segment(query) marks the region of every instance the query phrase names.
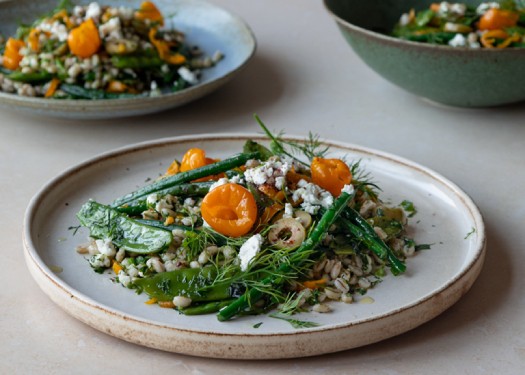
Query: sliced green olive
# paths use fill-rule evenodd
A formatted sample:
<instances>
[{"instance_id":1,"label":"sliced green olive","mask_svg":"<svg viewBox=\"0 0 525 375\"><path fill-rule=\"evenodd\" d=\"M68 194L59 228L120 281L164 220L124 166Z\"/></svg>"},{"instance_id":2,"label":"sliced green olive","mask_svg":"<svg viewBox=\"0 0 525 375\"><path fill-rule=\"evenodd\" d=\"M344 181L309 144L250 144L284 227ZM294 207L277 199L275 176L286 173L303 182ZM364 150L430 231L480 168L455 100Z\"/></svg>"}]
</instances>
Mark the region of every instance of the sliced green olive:
<instances>
[{"instance_id":1,"label":"sliced green olive","mask_svg":"<svg viewBox=\"0 0 525 375\"><path fill-rule=\"evenodd\" d=\"M310 214L305 211L299 210L294 212L294 218L301 223L301 224L305 229L309 228L312 222L312 218Z\"/></svg>"},{"instance_id":2,"label":"sliced green olive","mask_svg":"<svg viewBox=\"0 0 525 375\"><path fill-rule=\"evenodd\" d=\"M287 248L294 249L300 246L304 240L306 235L305 229L299 221L293 218L282 218L273 225L268 234L268 239L271 244L280 249Z\"/></svg>"}]
</instances>

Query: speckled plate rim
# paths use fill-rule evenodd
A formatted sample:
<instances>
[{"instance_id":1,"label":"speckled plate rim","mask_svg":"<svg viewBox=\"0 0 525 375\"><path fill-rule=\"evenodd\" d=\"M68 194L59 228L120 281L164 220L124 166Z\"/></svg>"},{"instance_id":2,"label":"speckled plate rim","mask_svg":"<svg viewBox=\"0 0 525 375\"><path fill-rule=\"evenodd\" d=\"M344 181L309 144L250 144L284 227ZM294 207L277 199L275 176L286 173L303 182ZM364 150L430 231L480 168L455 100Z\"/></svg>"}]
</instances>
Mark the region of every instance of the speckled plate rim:
<instances>
[{"instance_id":1,"label":"speckled plate rim","mask_svg":"<svg viewBox=\"0 0 525 375\"><path fill-rule=\"evenodd\" d=\"M350 349L380 341L408 331L436 317L455 303L470 289L480 272L484 261L486 240L485 231L482 215L470 197L456 185L434 171L401 157L368 148L342 142L328 141L324 143L397 163L404 168L409 168L425 175L445 186L459 198L468 214L472 218L477 235L474 255L458 274L430 295L418 299L396 310L367 319L345 324L304 329L282 334L230 334L190 329L183 329L142 318L106 306L77 291L62 280L43 262L34 243L32 231L34 217L41 204L52 191L71 176L95 164L125 155L171 144L181 144L205 140L210 141L237 141L249 139L259 140L266 139L257 134L205 134L201 135L169 138L140 143L102 154L68 169L43 186L41 190L31 199L26 211L23 228L24 255L29 271L44 293L69 314L94 328L113 336L133 343L166 351L203 357L237 359L273 359L312 356ZM312 341L323 342L322 346L310 345ZM305 139L301 137L287 137L296 140Z\"/></svg>"},{"instance_id":2,"label":"speckled plate rim","mask_svg":"<svg viewBox=\"0 0 525 375\"><path fill-rule=\"evenodd\" d=\"M444 51L448 51L455 54L464 52L480 54L486 54L488 57L495 53L500 55L503 54L521 54L525 53L525 49L521 48L492 49L486 48L474 49L466 47L451 47L443 45L430 44L412 41L398 38L377 32L372 31L349 22L338 15L332 10L328 4L328 0L323 0L324 8L328 13L337 23L345 26L357 33L363 34L369 37L375 38L389 44L403 46L416 46L423 51L433 51L437 50Z\"/></svg>"},{"instance_id":3,"label":"speckled plate rim","mask_svg":"<svg viewBox=\"0 0 525 375\"><path fill-rule=\"evenodd\" d=\"M144 97L104 100L91 100L77 99L53 100L42 98L25 97L0 91L0 106L26 111L35 114L61 118L95 120L144 115L178 107L207 95L211 93L230 81L243 70L255 54L257 46L255 35L247 23L238 16L215 4L204 0L177 0L173 2L183 7L200 6L208 11L221 12L229 17L231 26L236 28L239 36L243 37L244 59L238 62L222 75L200 82L195 85L174 93L167 93L154 97Z\"/></svg>"}]
</instances>

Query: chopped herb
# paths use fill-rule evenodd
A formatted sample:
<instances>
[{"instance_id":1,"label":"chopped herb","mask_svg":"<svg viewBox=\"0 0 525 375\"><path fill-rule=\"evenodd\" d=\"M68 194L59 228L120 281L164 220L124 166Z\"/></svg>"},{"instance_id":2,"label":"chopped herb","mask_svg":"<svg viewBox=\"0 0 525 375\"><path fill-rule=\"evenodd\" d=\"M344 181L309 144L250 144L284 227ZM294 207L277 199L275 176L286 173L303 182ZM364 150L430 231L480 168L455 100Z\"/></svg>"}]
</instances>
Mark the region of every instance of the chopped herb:
<instances>
[{"instance_id":1,"label":"chopped herb","mask_svg":"<svg viewBox=\"0 0 525 375\"><path fill-rule=\"evenodd\" d=\"M261 322L254 324L253 327L254 328L256 329L260 327L263 323L264 322Z\"/></svg>"},{"instance_id":2,"label":"chopped herb","mask_svg":"<svg viewBox=\"0 0 525 375\"><path fill-rule=\"evenodd\" d=\"M471 230L468 234L467 232L467 235L463 238L466 239L470 237L470 236L476 232L476 230L473 226Z\"/></svg>"},{"instance_id":3,"label":"chopped herb","mask_svg":"<svg viewBox=\"0 0 525 375\"><path fill-rule=\"evenodd\" d=\"M290 318L285 316L281 316L276 314L270 314L269 317L270 317L286 321L290 323L293 327L297 329L306 328L310 328L320 326L320 324L315 322L307 321L303 321L295 319Z\"/></svg>"},{"instance_id":4,"label":"chopped herb","mask_svg":"<svg viewBox=\"0 0 525 375\"><path fill-rule=\"evenodd\" d=\"M400 205L405 211L409 213L408 217L413 217L417 212L413 203L407 200L403 200Z\"/></svg>"}]
</instances>

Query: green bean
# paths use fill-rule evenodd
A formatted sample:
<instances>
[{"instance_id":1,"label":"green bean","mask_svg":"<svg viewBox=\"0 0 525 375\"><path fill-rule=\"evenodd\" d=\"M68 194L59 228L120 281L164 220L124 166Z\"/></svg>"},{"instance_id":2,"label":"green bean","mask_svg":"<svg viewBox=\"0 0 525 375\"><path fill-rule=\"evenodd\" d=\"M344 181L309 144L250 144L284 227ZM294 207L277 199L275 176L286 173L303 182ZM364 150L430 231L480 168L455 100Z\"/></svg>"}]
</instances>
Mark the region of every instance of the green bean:
<instances>
[{"instance_id":1,"label":"green bean","mask_svg":"<svg viewBox=\"0 0 525 375\"><path fill-rule=\"evenodd\" d=\"M112 208L90 200L82 206L77 216L82 225L89 228L91 237L99 239L103 239L110 238L116 246L134 253L144 254L155 253L163 250L169 247L173 239L171 232L143 224L131 219Z\"/></svg>"},{"instance_id":2,"label":"green bean","mask_svg":"<svg viewBox=\"0 0 525 375\"><path fill-rule=\"evenodd\" d=\"M229 158L198 168L184 172L179 173L162 179L126 195L116 199L112 204L112 207L118 207L130 202L133 202L150 194L158 192L173 186L185 183L201 178L221 173L240 166L250 159L259 158L259 153L241 153Z\"/></svg>"},{"instance_id":3,"label":"green bean","mask_svg":"<svg viewBox=\"0 0 525 375\"><path fill-rule=\"evenodd\" d=\"M105 99L133 98L141 97L141 95L132 94L126 93L109 93L102 90L89 89L85 89L84 87L76 85L62 83L59 88L67 94L71 95L76 98L83 99L92 99L96 100Z\"/></svg>"},{"instance_id":4,"label":"green bean","mask_svg":"<svg viewBox=\"0 0 525 375\"><path fill-rule=\"evenodd\" d=\"M344 211L340 220L350 232L352 234L363 241L380 259L387 260L390 262L391 269L393 274L397 275L406 271L406 267L404 263L396 257L392 251L377 234L369 223L354 210L350 207L344 210Z\"/></svg>"},{"instance_id":5,"label":"green bean","mask_svg":"<svg viewBox=\"0 0 525 375\"><path fill-rule=\"evenodd\" d=\"M308 237L294 253L297 255L314 249L318 245L321 240L323 235L339 216L345 208L353 195L346 192L342 192L329 209L324 212L321 218ZM242 312L251 305L259 300L265 293L259 289L251 288L243 295L229 305L219 311L217 317L219 321L227 321ZM283 277L277 275L285 273L293 272L293 268L296 264L282 263L276 272L262 280L262 283L266 285L278 285L285 281Z\"/></svg>"},{"instance_id":6,"label":"green bean","mask_svg":"<svg viewBox=\"0 0 525 375\"><path fill-rule=\"evenodd\" d=\"M52 79L52 75L47 72L42 72L24 73L17 71L15 71L7 75L7 79L8 78L14 81L28 83L38 83L48 81Z\"/></svg>"},{"instance_id":7,"label":"green bean","mask_svg":"<svg viewBox=\"0 0 525 375\"><path fill-rule=\"evenodd\" d=\"M235 300L233 299L225 299L227 300L209 302L198 305L185 308L180 308L179 311L186 315L201 315L213 313L218 311L223 308L227 306Z\"/></svg>"},{"instance_id":8,"label":"green bean","mask_svg":"<svg viewBox=\"0 0 525 375\"><path fill-rule=\"evenodd\" d=\"M177 185L157 192L160 197L168 195L189 197L196 196L202 196L206 195L210 187L214 182L211 181L207 182L193 183ZM148 206L145 198L130 202L115 208L120 212L125 213L131 216L138 215L147 210Z\"/></svg>"},{"instance_id":9,"label":"green bean","mask_svg":"<svg viewBox=\"0 0 525 375\"><path fill-rule=\"evenodd\" d=\"M117 55L111 57L111 62L116 68L123 69L148 69L161 67L165 62L157 56L115 56Z\"/></svg>"}]
</instances>

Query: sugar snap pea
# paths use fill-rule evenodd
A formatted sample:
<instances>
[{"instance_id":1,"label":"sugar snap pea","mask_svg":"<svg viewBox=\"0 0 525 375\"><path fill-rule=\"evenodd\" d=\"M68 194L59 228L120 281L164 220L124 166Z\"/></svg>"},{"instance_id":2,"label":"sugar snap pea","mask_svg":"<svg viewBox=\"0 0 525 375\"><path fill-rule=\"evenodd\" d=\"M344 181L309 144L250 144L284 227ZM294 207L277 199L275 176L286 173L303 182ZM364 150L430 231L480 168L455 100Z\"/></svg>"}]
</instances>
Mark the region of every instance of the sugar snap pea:
<instances>
[{"instance_id":1,"label":"sugar snap pea","mask_svg":"<svg viewBox=\"0 0 525 375\"><path fill-rule=\"evenodd\" d=\"M14 81L26 83L39 83L48 81L52 79L52 75L47 72L41 72L23 73L19 71L15 71L7 75L7 79L8 78Z\"/></svg>"},{"instance_id":2,"label":"sugar snap pea","mask_svg":"<svg viewBox=\"0 0 525 375\"><path fill-rule=\"evenodd\" d=\"M166 272L159 273L147 278L137 279L134 283L138 290L147 293L151 298L155 298L159 301L172 301L174 297L181 296L191 298L192 302L214 301L218 301L230 298L229 285L225 284L219 284L210 286L217 276L217 269L214 267L205 267L203 268L187 268Z\"/></svg>"},{"instance_id":3,"label":"sugar snap pea","mask_svg":"<svg viewBox=\"0 0 525 375\"><path fill-rule=\"evenodd\" d=\"M109 93L102 90L90 89L85 89L84 87L77 85L62 83L59 88L66 93L76 98L83 99L108 99L131 98L136 98L141 96L141 95L125 93Z\"/></svg>"},{"instance_id":4,"label":"sugar snap pea","mask_svg":"<svg viewBox=\"0 0 525 375\"><path fill-rule=\"evenodd\" d=\"M169 247L173 239L171 232L143 224L136 221L108 206L90 200L82 206L77 215L77 217L82 225L89 228L91 237L99 239L111 239L114 244L119 247L134 253L144 254L155 253L163 250Z\"/></svg>"},{"instance_id":5,"label":"sugar snap pea","mask_svg":"<svg viewBox=\"0 0 525 375\"><path fill-rule=\"evenodd\" d=\"M118 56L116 55L111 57L111 62L116 68L121 69L148 69L161 67L165 63L160 57L156 56Z\"/></svg>"}]
</instances>

